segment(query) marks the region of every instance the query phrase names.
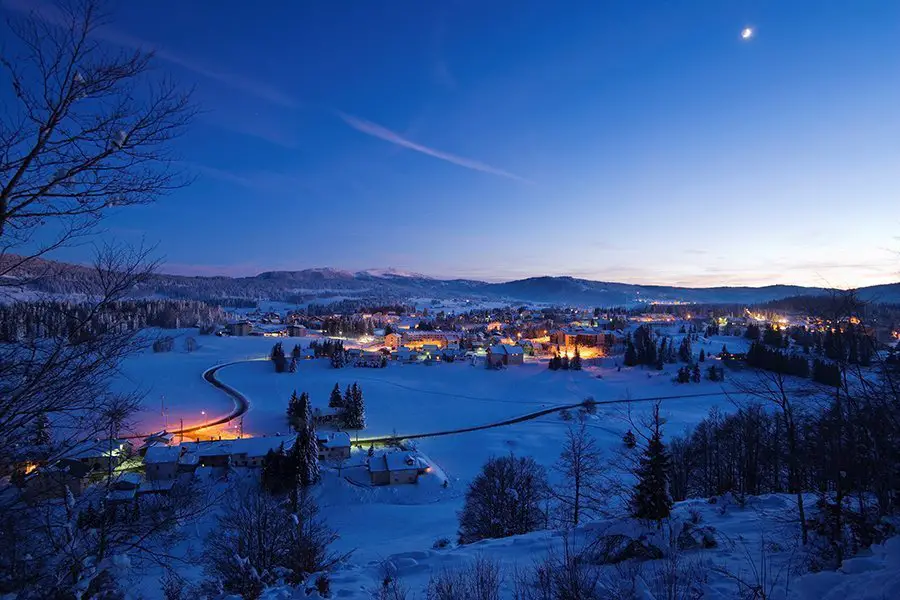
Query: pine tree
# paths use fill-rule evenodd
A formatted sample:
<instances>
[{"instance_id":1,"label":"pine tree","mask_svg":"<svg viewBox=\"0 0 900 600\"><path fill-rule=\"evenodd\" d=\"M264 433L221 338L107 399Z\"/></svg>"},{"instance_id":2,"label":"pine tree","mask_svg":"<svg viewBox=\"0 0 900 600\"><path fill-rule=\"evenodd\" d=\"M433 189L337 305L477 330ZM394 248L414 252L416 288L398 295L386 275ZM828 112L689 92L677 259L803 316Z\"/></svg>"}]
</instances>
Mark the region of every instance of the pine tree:
<instances>
[{"instance_id":1,"label":"pine tree","mask_svg":"<svg viewBox=\"0 0 900 600\"><path fill-rule=\"evenodd\" d=\"M623 442L625 446L629 449L635 448L637 443L636 438L633 432L629 429L623 436Z\"/></svg>"},{"instance_id":2,"label":"pine tree","mask_svg":"<svg viewBox=\"0 0 900 600\"><path fill-rule=\"evenodd\" d=\"M336 383L331 393L328 406L331 408L340 409L344 407L344 398L342 397L338 383Z\"/></svg>"},{"instance_id":3,"label":"pine tree","mask_svg":"<svg viewBox=\"0 0 900 600\"><path fill-rule=\"evenodd\" d=\"M699 362L705 362L705 353L704 349L701 349L699 356Z\"/></svg>"},{"instance_id":4,"label":"pine tree","mask_svg":"<svg viewBox=\"0 0 900 600\"><path fill-rule=\"evenodd\" d=\"M635 475L638 480L631 499L631 508L632 516L639 519L654 520L660 526L662 520L669 516L672 506L672 500L669 494L670 459L663 443L661 429L662 421L659 415L659 408L657 404L654 408L653 433L640 459Z\"/></svg>"},{"instance_id":5,"label":"pine tree","mask_svg":"<svg viewBox=\"0 0 900 600\"><path fill-rule=\"evenodd\" d=\"M41 412L37 417L34 424L33 436L31 441L34 446L41 447L46 447L51 444L50 423L47 413Z\"/></svg>"}]
</instances>

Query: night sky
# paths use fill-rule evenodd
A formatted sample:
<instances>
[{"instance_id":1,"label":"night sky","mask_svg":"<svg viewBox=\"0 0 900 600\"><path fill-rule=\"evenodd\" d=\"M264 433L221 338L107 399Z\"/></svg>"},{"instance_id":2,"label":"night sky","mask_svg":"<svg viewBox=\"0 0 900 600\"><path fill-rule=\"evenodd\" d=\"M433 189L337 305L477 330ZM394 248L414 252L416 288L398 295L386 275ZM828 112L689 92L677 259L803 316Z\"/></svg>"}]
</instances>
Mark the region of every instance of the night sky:
<instances>
[{"instance_id":1,"label":"night sky","mask_svg":"<svg viewBox=\"0 0 900 600\"><path fill-rule=\"evenodd\" d=\"M900 1L741 1L722 0L671 2L421 1L238 2L157 0L119 3L114 23L101 34L109 44L158 49L158 67L195 91L204 112L177 146L186 168L198 176L197 182L152 206L126 209L108 221L108 234L132 243L143 238L156 244L170 273L245 275L273 269L389 267L436 276L502 280L538 275L563 275L629 282L704 286L783 283L856 287L900 278ZM62 260L87 260L90 248L78 246L53 255ZM35 5L30 0L0 0L7 15Z\"/></svg>"}]
</instances>

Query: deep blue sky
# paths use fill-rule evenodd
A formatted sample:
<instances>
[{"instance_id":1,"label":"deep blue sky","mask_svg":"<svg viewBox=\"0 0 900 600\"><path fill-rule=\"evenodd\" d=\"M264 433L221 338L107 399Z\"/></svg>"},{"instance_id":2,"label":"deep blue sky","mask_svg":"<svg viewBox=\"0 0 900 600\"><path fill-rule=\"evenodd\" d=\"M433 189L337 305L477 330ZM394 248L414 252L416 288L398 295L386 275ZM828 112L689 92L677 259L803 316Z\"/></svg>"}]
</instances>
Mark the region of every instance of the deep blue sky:
<instances>
[{"instance_id":1,"label":"deep blue sky","mask_svg":"<svg viewBox=\"0 0 900 600\"><path fill-rule=\"evenodd\" d=\"M900 131L900 2L859 0L654 2L432 1L263 2L159 0L121 3L108 38L124 46L144 43L160 49L159 66L195 90L205 113L179 144L184 161L200 175L196 183L150 207L128 209L110 220L110 232L126 240L151 239L174 272L248 274L271 269L392 267L431 275L505 279L552 273L631 282L699 285L791 283L849 286L900 280ZM85 259L84 248L61 253L59 258ZM6 9L30 4L29 0L3 0ZM754 26L755 37L742 41L740 31Z\"/></svg>"}]
</instances>

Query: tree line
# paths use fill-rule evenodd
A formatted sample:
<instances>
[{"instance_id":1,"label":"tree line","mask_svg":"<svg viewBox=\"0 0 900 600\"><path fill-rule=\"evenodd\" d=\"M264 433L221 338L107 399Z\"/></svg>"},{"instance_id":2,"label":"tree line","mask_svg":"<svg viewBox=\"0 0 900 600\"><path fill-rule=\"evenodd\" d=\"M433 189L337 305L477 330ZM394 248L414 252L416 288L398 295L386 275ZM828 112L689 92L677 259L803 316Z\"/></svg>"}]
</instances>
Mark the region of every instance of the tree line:
<instances>
[{"instance_id":1,"label":"tree line","mask_svg":"<svg viewBox=\"0 0 900 600\"><path fill-rule=\"evenodd\" d=\"M224 323L227 319L227 313L220 307L189 300L121 300L104 304L99 311L92 303L47 300L34 302L20 302L0 305L0 342L15 342L20 340L56 337L68 338L75 335L100 335L119 332L131 332L150 327L169 329L193 327Z\"/></svg>"}]
</instances>

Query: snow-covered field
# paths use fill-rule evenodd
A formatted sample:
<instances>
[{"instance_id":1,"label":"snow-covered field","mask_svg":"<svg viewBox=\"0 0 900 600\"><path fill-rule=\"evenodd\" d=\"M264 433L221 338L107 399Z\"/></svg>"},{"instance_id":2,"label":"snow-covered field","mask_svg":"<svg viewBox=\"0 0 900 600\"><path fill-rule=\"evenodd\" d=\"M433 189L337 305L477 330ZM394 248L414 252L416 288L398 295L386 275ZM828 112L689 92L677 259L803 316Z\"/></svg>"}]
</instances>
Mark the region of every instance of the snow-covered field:
<instances>
[{"instance_id":1,"label":"snow-covered field","mask_svg":"<svg viewBox=\"0 0 900 600\"><path fill-rule=\"evenodd\" d=\"M147 392L146 410L139 416L138 431L175 427L182 418L187 426L230 412L232 399L202 379L202 373L211 366L235 362L217 372L220 380L246 394L252 405L243 420L244 432L255 436L287 431L285 411L291 392L309 392L314 407L325 407L332 387L358 382L364 391L368 425L359 437L429 433L493 423L555 406L577 403L590 396L601 403L631 398L632 417L638 421L653 405L642 400L661 397L667 437L680 434L700 421L714 405L727 412L737 397L728 383L674 384L672 378L679 365L668 365L665 371L617 368L615 360L580 371L550 371L544 362L536 361L494 372L462 362L430 365L392 363L385 369L354 368L332 369L328 360L300 361L297 373L276 374L270 362L264 360L275 340L268 338L197 337L200 349L187 354L180 339L172 353L146 352L127 361L117 385L127 390L136 386ZM374 488L348 481L366 482L365 451L357 448L340 475L328 466L315 492L325 520L341 535L333 549L353 554L349 562L333 574L333 588L341 598L367 598L381 576L380 565L386 560L394 564L412 590L421 590L431 573L444 567L465 566L481 553L501 561L506 566L527 564L560 541L559 532L546 531L502 540L489 540L466 547L432 550L433 543L440 538L456 540L457 518L468 484L489 457L510 452L531 456L548 468L558 459L568 424L555 413L520 423L472 432L416 440L417 447L435 467L416 484ZM782 514L791 503L773 496L749 508L724 511L701 500L683 504L677 512L682 520L690 508L701 512L704 523L712 524L728 543L696 557L734 570L749 569L748 556L757 555L761 537L784 539ZM627 427L625 404L601 404L586 422L612 462ZM856 558L854 579L884 579L884 570L897 563L899 550L895 541L877 550L869 562ZM791 598L848 597L824 594L833 584L845 589L849 577L834 581L824 574L809 577L791 593ZM693 346L716 354L725 342L733 353L746 350L745 339L714 338ZM181 550L188 556L202 550L203 534L214 526L212 515L196 526L196 534ZM710 577L710 597L734 598L734 582L722 577ZM190 580L202 578L202 569L196 565L183 571ZM152 576L141 583L148 597L154 597ZM295 342L306 346L309 340L281 339L288 353ZM788 559L788 553L775 554L773 569ZM241 468L237 477L255 477ZM729 380L740 375L728 370Z\"/></svg>"},{"instance_id":2,"label":"snow-covered field","mask_svg":"<svg viewBox=\"0 0 900 600\"><path fill-rule=\"evenodd\" d=\"M549 407L577 403L590 396L599 402L684 395L663 400L669 435L680 433L704 417L712 406L730 407L721 384L705 381L701 384L675 385L670 381L677 365L669 365L665 371L589 367L583 371L550 371L544 362L532 362L495 372L463 362L448 364L391 364L385 369L357 368L332 369L328 360L300 361L297 373L276 374L270 362L260 360L229 365L218 372L219 379L246 394L252 405L243 420L244 431L252 436L286 432L285 410L292 391L309 393L314 407L326 407L331 388L358 382L364 391L368 426L359 437L433 432L488 424L538 411ZM429 547L437 537L455 537L456 518L466 486L489 457L510 452L532 456L540 463L550 467L559 455L567 425L556 413L518 424L462 434L417 440L418 447L445 473L450 485L442 488L443 478L431 473L418 485L367 491L338 480L320 492L328 521L342 533L340 549L356 549L357 556L369 560L400 551ZM199 337L200 349L188 354L178 342L173 353L145 353L124 364L122 385L137 385L147 392L146 411L140 415L139 432L176 426L183 417L186 426L229 413L232 399L202 379L202 372L216 364L266 357L275 340L268 338ZM600 405L588 425L603 447L618 448L627 425L624 418L625 405ZM651 407L651 402L634 402L635 419ZM287 338L283 340L287 352L299 340ZM162 397L168 417L161 415ZM721 348L719 342L710 342L710 347Z\"/></svg>"}]
</instances>

